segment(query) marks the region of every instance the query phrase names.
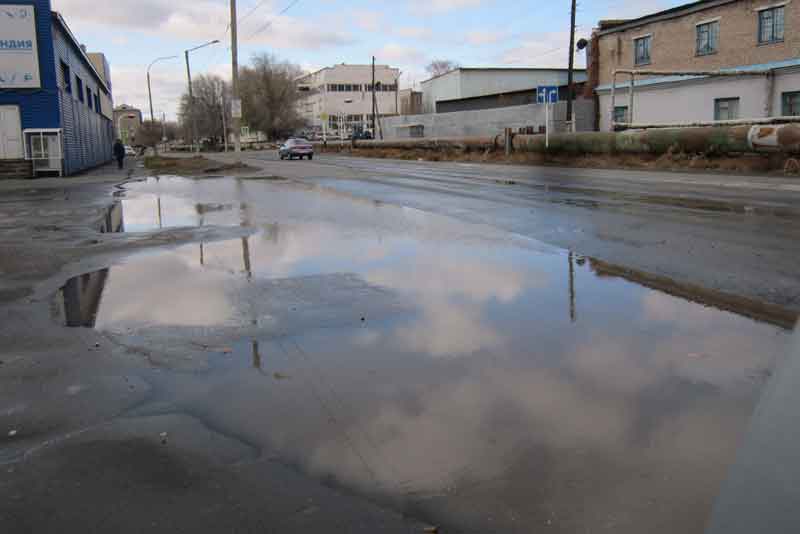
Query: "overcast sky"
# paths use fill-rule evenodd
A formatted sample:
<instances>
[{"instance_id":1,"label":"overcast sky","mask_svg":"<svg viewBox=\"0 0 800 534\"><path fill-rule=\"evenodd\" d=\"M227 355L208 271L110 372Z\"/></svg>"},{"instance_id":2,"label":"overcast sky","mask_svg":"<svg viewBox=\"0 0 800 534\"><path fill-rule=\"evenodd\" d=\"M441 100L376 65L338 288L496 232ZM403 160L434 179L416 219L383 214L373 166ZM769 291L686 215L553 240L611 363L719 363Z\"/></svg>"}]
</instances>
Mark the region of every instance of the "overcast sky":
<instances>
[{"instance_id":1,"label":"overcast sky","mask_svg":"<svg viewBox=\"0 0 800 534\"><path fill-rule=\"evenodd\" d=\"M492 65L501 64L566 67L568 46L569 0L541 2L510 0L392 0L388 2L359 0L238 0L240 63L246 63L253 54L267 51L310 70L337 63L366 64L374 54L379 61L402 69L401 88L426 78L424 67L433 58L453 59L464 65ZM61 12L75 35L92 51L104 52L111 65L115 104L127 103L147 110L146 65L156 57L177 54L179 59L156 64L151 71L155 112L165 111L172 118L187 81L182 50L216 38L224 42L191 54L192 74L215 73L230 78L229 4L227 0L116 0L110 3L93 0L52 0L53 9ZM579 0L578 35L588 37L594 24L601 18L636 16L680 4L674 0ZM583 54L576 55L577 65L583 66Z\"/></svg>"}]
</instances>

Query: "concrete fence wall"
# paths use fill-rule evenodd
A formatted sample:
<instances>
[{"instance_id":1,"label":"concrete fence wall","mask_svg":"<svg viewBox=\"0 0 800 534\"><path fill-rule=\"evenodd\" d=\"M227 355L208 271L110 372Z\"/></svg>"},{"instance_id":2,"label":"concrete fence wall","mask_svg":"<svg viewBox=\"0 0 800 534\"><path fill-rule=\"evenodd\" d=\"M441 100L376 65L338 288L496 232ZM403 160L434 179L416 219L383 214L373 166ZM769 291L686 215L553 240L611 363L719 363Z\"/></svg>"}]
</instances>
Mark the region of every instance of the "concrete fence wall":
<instances>
[{"instance_id":1,"label":"concrete fence wall","mask_svg":"<svg viewBox=\"0 0 800 534\"><path fill-rule=\"evenodd\" d=\"M424 138L488 136L502 134L505 128L512 128L515 132L520 128L532 127L536 131L545 125L545 106L541 104L518 106L482 110L390 117L381 120L384 139L388 140L408 137L412 126L422 125ZM581 99L574 102L574 111L577 121L577 131L592 131L594 127L595 107L593 101ZM565 131L566 102L559 102L551 105L551 132Z\"/></svg>"}]
</instances>

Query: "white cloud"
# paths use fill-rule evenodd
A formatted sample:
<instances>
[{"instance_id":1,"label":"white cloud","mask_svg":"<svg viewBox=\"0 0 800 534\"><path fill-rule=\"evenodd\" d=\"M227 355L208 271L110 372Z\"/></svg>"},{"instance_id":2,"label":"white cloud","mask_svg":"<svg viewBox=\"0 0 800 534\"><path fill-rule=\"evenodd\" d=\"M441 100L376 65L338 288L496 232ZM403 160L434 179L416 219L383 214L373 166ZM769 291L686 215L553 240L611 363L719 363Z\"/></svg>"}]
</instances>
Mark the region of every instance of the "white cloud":
<instances>
[{"instance_id":1,"label":"white cloud","mask_svg":"<svg viewBox=\"0 0 800 534\"><path fill-rule=\"evenodd\" d=\"M360 29L372 32L376 32L380 30L383 22L383 14L375 11L366 11L360 10L352 12L350 18L355 24Z\"/></svg>"},{"instance_id":2,"label":"white cloud","mask_svg":"<svg viewBox=\"0 0 800 534\"><path fill-rule=\"evenodd\" d=\"M92 0L54 0L54 9L60 10L71 23L91 25L107 29L110 25L176 38L200 42L225 38L229 19L229 3L210 0L143 0L139 2L116 2L97 3ZM297 18L286 15L271 16L277 6L276 2L270 2L251 14L243 13L239 29L240 44L263 44L275 48L317 49L328 46L344 45L353 42L353 38L346 32L328 29L301 18Z\"/></svg>"},{"instance_id":3,"label":"white cloud","mask_svg":"<svg viewBox=\"0 0 800 534\"><path fill-rule=\"evenodd\" d=\"M663 0L640 0L636 2L623 1L619 2L616 1L607 7L602 17L604 19L619 19L636 18L661 11L669 7Z\"/></svg>"},{"instance_id":4,"label":"white cloud","mask_svg":"<svg viewBox=\"0 0 800 534\"><path fill-rule=\"evenodd\" d=\"M499 54L496 59L500 63L510 65L521 65L548 68L564 68L568 67L569 34L565 31L546 34L539 34L527 38L523 37L518 45ZM575 66L582 69L585 64L585 55L581 52L575 52Z\"/></svg>"},{"instance_id":5,"label":"white cloud","mask_svg":"<svg viewBox=\"0 0 800 534\"><path fill-rule=\"evenodd\" d=\"M432 31L428 28L424 27L410 26L402 27L395 29L394 31L395 34L401 37L412 39L425 39L431 37Z\"/></svg>"},{"instance_id":6,"label":"white cloud","mask_svg":"<svg viewBox=\"0 0 800 534\"><path fill-rule=\"evenodd\" d=\"M411 0L411 7L414 12L424 12L428 13L435 12L444 12L459 9L464 9L478 7L482 4L486 3L485 0Z\"/></svg>"},{"instance_id":7,"label":"white cloud","mask_svg":"<svg viewBox=\"0 0 800 534\"><path fill-rule=\"evenodd\" d=\"M421 62L425 60L425 54L416 48L395 43L388 43L379 49L376 54L377 59L382 62L397 63L412 64Z\"/></svg>"},{"instance_id":8,"label":"white cloud","mask_svg":"<svg viewBox=\"0 0 800 534\"><path fill-rule=\"evenodd\" d=\"M508 37L508 33L504 31L473 31L467 33L465 37L465 41L470 44L478 46L496 43Z\"/></svg>"}]
</instances>

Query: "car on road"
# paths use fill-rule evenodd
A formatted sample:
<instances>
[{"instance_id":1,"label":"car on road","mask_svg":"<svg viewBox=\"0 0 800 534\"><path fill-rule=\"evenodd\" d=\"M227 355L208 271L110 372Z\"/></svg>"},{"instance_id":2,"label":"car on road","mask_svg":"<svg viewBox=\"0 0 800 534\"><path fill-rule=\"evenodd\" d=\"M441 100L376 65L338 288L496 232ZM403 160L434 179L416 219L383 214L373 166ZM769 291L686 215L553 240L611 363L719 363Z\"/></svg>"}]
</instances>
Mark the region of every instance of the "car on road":
<instances>
[{"instance_id":1,"label":"car on road","mask_svg":"<svg viewBox=\"0 0 800 534\"><path fill-rule=\"evenodd\" d=\"M136 156L137 154L136 150L132 147L128 145L124 146L126 156Z\"/></svg>"},{"instance_id":2,"label":"car on road","mask_svg":"<svg viewBox=\"0 0 800 534\"><path fill-rule=\"evenodd\" d=\"M280 159L290 159L307 157L309 160L313 159L314 150L312 144L304 138L289 138L284 144L280 146L278 151Z\"/></svg>"}]
</instances>

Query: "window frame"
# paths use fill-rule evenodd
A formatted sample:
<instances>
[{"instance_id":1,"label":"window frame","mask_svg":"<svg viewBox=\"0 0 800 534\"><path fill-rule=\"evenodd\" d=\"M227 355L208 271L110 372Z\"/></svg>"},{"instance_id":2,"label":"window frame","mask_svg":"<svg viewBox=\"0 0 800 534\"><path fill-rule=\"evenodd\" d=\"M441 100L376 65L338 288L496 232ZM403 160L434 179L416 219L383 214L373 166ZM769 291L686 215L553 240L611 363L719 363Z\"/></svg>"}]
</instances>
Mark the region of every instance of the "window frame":
<instances>
[{"instance_id":1,"label":"window frame","mask_svg":"<svg viewBox=\"0 0 800 534\"><path fill-rule=\"evenodd\" d=\"M695 56L701 56L712 55L717 53L719 49L719 39L720 27L719 20L713 20L705 22L699 23L696 26L696 39ZM701 32L703 29L707 29L706 36L706 48L701 50Z\"/></svg>"},{"instance_id":2,"label":"window frame","mask_svg":"<svg viewBox=\"0 0 800 534\"><path fill-rule=\"evenodd\" d=\"M740 109L741 97L724 97L720 98L714 98L714 121L733 120L738 120L740 115ZM720 105L724 103L725 104L729 104L735 102L736 104L736 110L735 117L729 117L724 119L720 117ZM730 111L730 108L728 108L728 115Z\"/></svg>"},{"instance_id":3,"label":"window frame","mask_svg":"<svg viewBox=\"0 0 800 534\"><path fill-rule=\"evenodd\" d=\"M796 91L787 91L781 93L781 112L782 116L800 116L800 90ZM787 109L789 101L792 97L797 100L796 104L792 106L796 108L796 113L787 113Z\"/></svg>"},{"instance_id":4,"label":"window frame","mask_svg":"<svg viewBox=\"0 0 800 534\"><path fill-rule=\"evenodd\" d=\"M75 75L75 92L77 95L78 99L82 104L85 100L85 94L83 80L79 76Z\"/></svg>"},{"instance_id":5,"label":"window frame","mask_svg":"<svg viewBox=\"0 0 800 534\"><path fill-rule=\"evenodd\" d=\"M784 42L785 36L785 4L758 10L757 41L759 45L765 45ZM764 39L765 17L768 13L771 17L770 24L771 35L768 39ZM778 23L779 18L775 15L780 11L780 37L777 37Z\"/></svg>"},{"instance_id":6,"label":"window frame","mask_svg":"<svg viewBox=\"0 0 800 534\"><path fill-rule=\"evenodd\" d=\"M614 107L612 121L612 123L628 123L628 119L629 107L626 105L619 105ZM622 120L617 120L620 111L622 116Z\"/></svg>"},{"instance_id":7,"label":"window frame","mask_svg":"<svg viewBox=\"0 0 800 534\"><path fill-rule=\"evenodd\" d=\"M65 93L72 94L72 75L71 70L68 64L61 59L60 65L63 82L63 89Z\"/></svg>"},{"instance_id":8,"label":"window frame","mask_svg":"<svg viewBox=\"0 0 800 534\"><path fill-rule=\"evenodd\" d=\"M633 38L634 56L634 66L650 65L652 61L652 34L648 34ZM646 48L647 56L640 59L639 52L639 43L643 43L646 42L647 44Z\"/></svg>"}]
</instances>

